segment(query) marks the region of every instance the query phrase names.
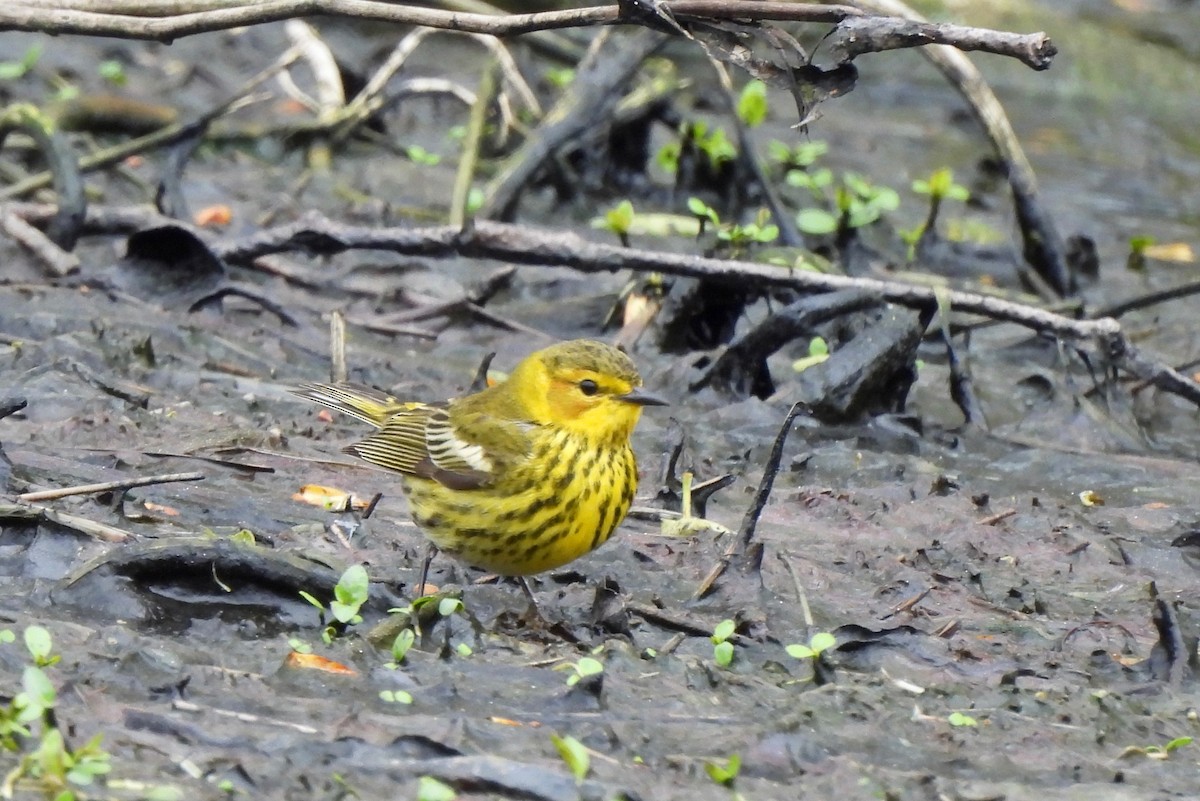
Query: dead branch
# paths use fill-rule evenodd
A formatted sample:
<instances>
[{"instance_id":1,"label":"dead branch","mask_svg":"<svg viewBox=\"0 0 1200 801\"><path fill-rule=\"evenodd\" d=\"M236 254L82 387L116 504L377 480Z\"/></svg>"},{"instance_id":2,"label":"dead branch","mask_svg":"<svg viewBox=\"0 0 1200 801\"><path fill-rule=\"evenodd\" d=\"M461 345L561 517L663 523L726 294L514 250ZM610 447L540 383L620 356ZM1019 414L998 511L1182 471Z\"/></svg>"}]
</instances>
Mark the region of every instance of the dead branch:
<instances>
[{"instance_id":1,"label":"dead branch","mask_svg":"<svg viewBox=\"0 0 1200 801\"><path fill-rule=\"evenodd\" d=\"M137 538L131 532L74 515L35 505L15 504L0 504L0 520L22 520L32 523L43 522L53 524L107 542L123 542Z\"/></svg>"},{"instance_id":2,"label":"dead branch","mask_svg":"<svg viewBox=\"0 0 1200 801\"><path fill-rule=\"evenodd\" d=\"M26 222L13 212L9 211L0 216L0 229L12 239L30 251L47 269L51 276L61 278L78 271L80 267L79 258L61 247L39 229Z\"/></svg>"},{"instance_id":3,"label":"dead branch","mask_svg":"<svg viewBox=\"0 0 1200 801\"><path fill-rule=\"evenodd\" d=\"M508 36L554 29L640 22L623 15L618 4L503 16L461 12L367 0L272 0L237 3L226 0L214 0L136 5L127 0L57 0L41 3L19 0L0 5L0 30L36 31L52 34L77 34L168 41L191 35L249 25L320 15L348 17L499 36ZM848 59L865 52L936 42L1018 58L1036 69L1046 69L1055 50L1044 33L1026 36L954 26L893 20L887 24L888 35L874 35L875 27L861 22L840 42L839 53ZM676 20L818 22L838 24L848 19L868 16L860 9L845 5L827 5L749 0L670 0L662 4ZM867 43L866 49L853 43L857 39Z\"/></svg>"},{"instance_id":4,"label":"dead branch","mask_svg":"<svg viewBox=\"0 0 1200 801\"><path fill-rule=\"evenodd\" d=\"M575 234L481 220L464 228L443 225L421 228L369 228L339 224L313 212L294 223L265 230L243 238L213 244L213 252L226 263L247 264L260 257L297 250L327 256L355 249L371 249L429 258L457 257L483 258L517 264L567 267L583 272L655 272L709 280L724 285L792 288L807 293L857 289L876 294L882 300L910 308L931 309L937 306L939 293L931 287L878 279L821 274L750 262L728 261L691 255L651 251L590 242ZM1087 320L1073 319L1035 306L964 291L948 291L940 294L955 311L976 314L1068 340L1090 342L1113 365L1200 406L1200 384L1169 366L1137 350L1126 337L1118 321L1109 317ZM54 206L15 203L0 205L0 214L14 212L30 223L45 225L54 214ZM95 231L97 219L105 214L119 220L137 215L89 207L83 229Z\"/></svg>"},{"instance_id":5,"label":"dead branch","mask_svg":"<svg viewBox=\"0 0 1200 801\"><path fill-rule=\"evenodd\" d=\"M91 494L166 483L198 481L205 478L204 474L195 472L127 478L121 480L24 493L17 496L18 501L27 502L50 500L82 494Z\"/></svg>"},{"instance_id":6,"label":"dead branch","mask_svg":"<svg viewBox=\"0 0 1200 801\"><path fill-rule=\"evenodd\" d=\"M1058 48L1042 33L1019 36L978 28L898 18L861 17L843 19L825 40L828 55L832 55L836 64L849 63L862 54L935 44L948 45L962 51L984 51L1016 58L1035 70L1047 70Z\"/></svg>"}]
</instances>

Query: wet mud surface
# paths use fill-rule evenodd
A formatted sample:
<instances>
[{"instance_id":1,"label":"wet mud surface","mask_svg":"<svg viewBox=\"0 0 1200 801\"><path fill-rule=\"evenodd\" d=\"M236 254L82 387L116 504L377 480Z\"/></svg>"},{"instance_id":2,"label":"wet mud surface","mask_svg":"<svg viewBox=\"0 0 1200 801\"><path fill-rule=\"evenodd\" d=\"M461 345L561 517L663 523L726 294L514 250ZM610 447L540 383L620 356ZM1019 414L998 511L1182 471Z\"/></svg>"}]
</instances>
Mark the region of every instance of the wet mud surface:
<instances>
[{"instance_id":1,"label":"wet mud surface","mask_svg":"<svg viewBox=\"0 0 1200 801\"><path fill-rule=\"evenodd\" d=\"M1199 698L1192 672L1199 578L1187 535L1199 521L1196 411L1179 400L1121 386L1097 396L1090 375L1049 344L1003 326L981 330L972 343L973 371L992 431L960 429L940 351L926 348L908 409L920 426L892 417L832 427L802 416L790 431L770 498L757 523L758 562L734 562L702 599L692 597L738 534L663 537L656 520L632 515L602 549L533 583L546 626L524 625L522 588L437 559L429 581L464 602L463 611L427 624L402 665L392 666L389 610L409 605L425 549L394 480L339 453L364 430L289 395L298 382L329 379L328 311L347 312L350 377L407 398L432 401L463 393L488 351L502 371L552 338L609 337L600 324L628 278L522 266L486 310L540 332L510 330L466 314L415 323L438 333L436 340L381 334L353 324L408 303L457 299L503 265L355 253L327 259L290 256L294 280L237 268L229 276L286 310L294 326L244 297L192 312L159 283L118 292L46 281L26 252L0 240L0 395L24 397L28 407L0 422L12 493L194 470L205 480L39 502L41 506L130 532L127 542L103 541L62 524L5 519L0 530L0 628L47 627L62 661L50 669L59 691L58 720L75 742L101 732L114 765L104 797L144 797L146 786L175 787L183 798L416 798L419 777L434 776L467 798L582 799L858 799L1194 798L1198 745L1186 744L1163 759L1145 751L1196 734ZM696 478L737 477L708 502L707 516L737 532L798 387L789 362L807 352L800 340L771 362L777 390L767 401L688 392L699 356L660 354L649 334L634 352L649 389L673 405L647 411L634 439L642 474L637 506L653 507L681 430ZM196 205L216 198L234 207L226 237L253 232L264 211L286 220L311 207L354 224L394 224L406 209L444 202L453 180L453 157L432 168L352 151L298 193L299 155L266 160L260 150L219 149L195 160L187 173ZM193 60L218 38L229 69L253 73L253 44L278 46L278 30L272 27L164 48L104 42L149 64ZM317 611L299 591L328 600L338 576L351 564L365 564L372 583L361 621L325 644ZM1163 359L1180 364L1195 351L1191 300L1133 319ZM1121 235L1096 237L1109 270L1088 298L1114 301L1177 277L1123 273ZM1154 216L1103 218L1093 196L1074 207L1061 181L1048 187L1054 211L1088 231L1152 227ZM381 498L371 516L326 511L293 497L309 483ZM465 111L431 103L397 120L403 134L430 144ZM87 238L80 250L85 275L121 273L124 238ZM0 698L15 694L28 658L19 641L0 645ZM578 783L558 755L551 734L576 737L591 753L589 775ZM1129 170L1112 204L1137 209L1132 197L1164 187ZM143 201L134 181L96 177L108 203ZM731 664L718 665L711 633L725 619L736 621ZM787 653L821 631L838 641L816 661ZM1059 176L1068 157L1086 177L1070 186L1083 195L1097 165L1074 153L1046 161ZM849 112L830 112L826 137L860 141ZM731 788L717 783L705 768L738 755L742 767ZM337 673L299 665L292 655L301 644L341 666ZM181 98L199 108L214 101L209 83L183 80ZM1165 237L1193 234L1183 212L1160 221ZM583 658L600 661L604 672L567 683ZM902 123L874 148L910 147ZM87 56L47 42L47 56L69 60ZM954 102L927 86L933 115ZM964 133L951 131L946 153L964 150ZM870 153L885 174L898 160ZM914 146L913 160L939 157ZM380 695L405 691L407 705Z\"/></svg>"}]
</instances>

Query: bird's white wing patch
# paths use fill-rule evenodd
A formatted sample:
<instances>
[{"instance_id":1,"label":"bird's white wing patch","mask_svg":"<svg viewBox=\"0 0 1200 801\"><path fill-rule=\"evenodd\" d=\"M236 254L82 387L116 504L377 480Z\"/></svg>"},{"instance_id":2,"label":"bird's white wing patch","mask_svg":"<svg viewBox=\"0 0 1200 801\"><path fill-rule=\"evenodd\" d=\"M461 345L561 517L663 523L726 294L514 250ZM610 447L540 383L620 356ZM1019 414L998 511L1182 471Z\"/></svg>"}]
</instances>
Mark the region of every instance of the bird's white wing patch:
<instances>
[{"instance_id":1,"label":"bird's white wing patch","mask_svg":"<svg viewBox=\"0 0 1200 801\"><path fill-rule=\"evenodd\" d=\"M483 446L465 441L457 435L447 413L443 410L438 410L429 417L426 427L426 442L430 460L439 468L455 472L473 471L485 473L490 473L495 466Z\"/></svg>"}]
</instances>

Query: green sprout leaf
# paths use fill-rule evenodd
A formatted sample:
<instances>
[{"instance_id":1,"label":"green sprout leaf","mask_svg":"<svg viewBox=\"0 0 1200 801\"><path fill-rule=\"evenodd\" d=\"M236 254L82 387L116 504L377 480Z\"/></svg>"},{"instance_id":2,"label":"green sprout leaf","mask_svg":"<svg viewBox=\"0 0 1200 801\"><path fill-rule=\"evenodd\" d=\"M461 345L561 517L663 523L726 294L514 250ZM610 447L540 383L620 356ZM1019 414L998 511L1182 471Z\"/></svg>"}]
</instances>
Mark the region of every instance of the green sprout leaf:
<instances>
[{"instance_id":1,"label":"green sprout leaf","mask_svg":"<svg viewBox=\"0 0 1200 801\"><path fill-rule=\"evenodd\" d=\"M810 646L815 652L820 653L834 647L837 643L835 636L828 632L818 632L810 638Z\"/></svg>"},{"instance_id":2,"label":"green sprout leaf","mask_svg":"<svg viewBox=\"0 0 1200 801\"><path fill-rule=\"evenodd\" d=\"M0 80L15 80L23 77L35 66L41 55L42 49L41 44L36 44L27 49L21 60L17 61L6 61L0 62Z\"/></svg>"},{"instance_id":3,"label":"green sprout leaf","mask_svg":"<svg viewBox=\"0 0 1200 801\"><path fill-rule=\"evenodd\" d=\"M251 530L243 528L228 537L231 541L242 545L252 546L257 544L254 534Z\"/></svg>"},{"instance_id":4,"label":"green sprout leaf","mask_svg":"<svg viewBox=\"0 0 1200 801\"><path fill-rule=\"evenodd\" d=\"M948 168L944 168L934 171L929 178L924 180L918 179L913 181L912 188L915 193L928 195L937 199L949 199L963 201L969 200L969 192L966 188L954 183L953 178L953 171Z\"/></svg>"},{"instance_id":5,"label":"green sprout leaf","mask_svg":"<svg viewBox=\"0 0 1200 801\"><path fill-rule=\"evenodd\" d=\"M384 690L379 692L379 697L384 701L388 703L393 703L405 705L409 705L413 703L413 697L409 692L401 690Z\"/></svg>"},{"instance_id":6,"label":"green sprout leaf","mask_svg":"<svg viewBox=\"0 0 1200 801\"><path fill-rule=\"evenodd\" d=\"M752 128L759 126L765 121L768 110L766 86L762 81L752 80L746 84L740 95L737 106L737 115L747 127Z\"/></svg>"},{"instance_id":7,"label":"green sprout leaf","mask_svg":"<svg viewBox=\"0 0 1200 801\"><path fill-rule=\"evenodd\" d=\"M603 663L591 657L584 657L574 663L570 664L564 667L572 670L572 674L568 677L566 682L568 686L573 686L584 678L594 675L598 675L603 673L604 669Z\"/></svg>"},{"instance_id":8,"label":"green sprout leaf","mask_svg":"<svg viewBox=\"0 0 1200 801\"><path fill-rule=\"evenodd\" d=\"M720 220L716 211L709 206L702 200L696 197L689 197L687 204L688 210L695 216L699 218L703 221L710 222L714 225L720 225Z\"/></svg>"},{"instance_id":9,"label":"green sprout leaf","mask_svg":"<svg viewBox=\"0 0 1200 801\"><path fill-rule=\"evenodd\" d=\"M714 643L720 643L729 639L736 632L736 623L731 619L726 619L718 623L714 629L711 638Z\"/></svg>"},{"instance_id":10,"label":"green sprout leaf","mask_svg":"<svg viewBox=\"0 0 1200 801\"><path fill-rule=\"evenodd\" d=\"M442 160L440 156L427 150L416 144L407 146L405 152L410 161L417 164L428 166L433 166L438 164Z\"/></svg>"},{"instance_id":11,"label":"green sprout leaf","mask_svg":"<svg viewBox=\"0 0 1200 801\"><path fill-rule=\"evenodd\" d=\"M589 770L590 764L590 756L585 746L574 737L551 734L551 739L561 757L575 778L578 785L582 784Z\"/></svg>"},{"instance_id":12,"label":"green sprout leaf","mask_svg":"<svg viewBox=\"0 0 1200 801\"><path fill-rule=\"evenodd\" d=\"M338 622L345 624L352 624L360 621L359 610L368 597L369 589L369 579L366 569L361 565L353 565L344 572L335 587L335 598L330 605L330 612Z\"/></svg>"},{"instance_id":13,"label":"green sprout leaf","mask_svg":"<svg viewBox=\"0 0 1200 801\"><path fill-rule=\"evenodd\" d=\"M609 210L601 217L595 218L591 221L591 227L610 231L620 237L624 245L634 221L635 211L631 200L625 199Z\"/></svg>"},{"instance_id":14,"label":"green sprout leaf","mask_svg":"<svg viewBox=\"0 0 1200 801\"><path fill-rule=\"evenodd\" d=\"M947 721L951 726L960 727L977 727L978 723L976 719L961 712L953 712L948 716Z\"/></svg>"},{"instance_id":15,"label":"green sprout leaf","mask_svg":"<svg viewBox=\"0 0 1200 801\"><path fill-rule=\"evenodd\" d=\"M438 606L438 612L441 617L450 617L456 613L460 612L465 608L461 599L452 597L447 597L440 600Z\"/></svg>"},{"instance_id":16,"label":"green sprout leaf","mask_svg":"<svg viewBox=\"0 0 1200 801\"><path fill-rule=\"evenodd\" d=\"M806 208L800 210L796 217L797 226L802 232L811 235L824 235L834 233L838 226L837 218L827 210L816 208Z\"/></svg>"},{"instance_id":17,"label":"green sprout leaf","mask_svg":"<svg viewBox=\"0 0 1200 801\"><path fill-rule=\"evenodd\" d=\"M38 666L47 666L57 661L52 655L52 639L48 630L40 626L33 625L26 628L24 632L24 637L26 648Z\"/></svg>"},{"instance_id":18,"label":"green sprout leaf","mask_svg":"<svg viewBox=\"0 0 1200 801\"><path fill-rule=\"evenodd\" d=\"M828 345L824 339L820 337L814 337L809 341L808 355L794 361L792 367L797 372L801 372L825 361L829 359L829 350Z\"/></svg>"},{"instance_id":19,"label":"green sprout leaf","mask_svg":"<svg viewBox=\"0 0 1200 801\"><path fill-rule=\"evenodd\" d=\"M456 791L448 785L431 776L423 776L418 780L417 801L454 801L457 797Z\"/></svg>"},{"instance_id":20,"label":"green sprout leaf","mask_svg":"<svg viewBox=\"0 0 1200 801\"><path fill-rule=\"evenodd\" d=\"M397 664L402 663L415 641L415 632L410 628L405 628L400 631L395 638L391 647L393 661Z\"/></svg>"},{"instance_id":21,"label":"green sprout leaf","mask_svg":"<svg viewBox=\"0 0 1200 801\"><path fill-rule=\"evenodd\" d=\"M714 661L721 667L727 667L732 663L734 656L734 645L730 642L726 641L722 641L714 644Z\"/></svg>"},{"instance_id":22,"label":"green sprout leaf","mask_svg":"<svg viewBox=\"0 0 1200 801\"><path fill-rule=\"evenodd\" d=\"M837 643L835 637L827 632L818 632L812 636L807 644L789 644L785 649L789 656L800 660L816 658L824 651L834 647Z\"/></svg>"},{"instance_id":23,"label":"green sprout leaf","mask_svg":"<svg viewBox=\"0 0 1200 801\"><path fill-rule=\"evenodd\" d=\"M548 82L554 86L561 89L570 85L575 80L575 70L571 68L561 67L553 67L548 69L545 76Z\"/></svg>"},{"instance_id":24,"label":"green sprout leaf","mask_svg":"<svg viewBox=\"0 0 1200 801\"><path fill-rule=\"evenodd\" d=\"M102 78L116 86L124 86L127 82L127 78L123 64L119 61L110 59L100 63L98 67L98 73Z\"/></svg>"},{"instance_id":25,"label":"green sprout leaf","mask_svg":"<svg viewBox=\"0 0 1200 801\"><path fill-rule=\"evenodd\" d=\"M467 213L473 213L479 210L483 206L485 198L485 194L483 189L479 187L472 187L468 193L466 208Z\"/></svg>"},{"instance_id":26,"label":"green sprout leaf","mask_svg":"<svg viewBox=\"0 0 1200 801\"><path fill-rule=\"evenodd\" d=\"M705 769L710 778L717 784L728 787L732 785L740 770L740 755L732 754L724 765L714 761L706 760Z\"/></svg>"}]
</instances>

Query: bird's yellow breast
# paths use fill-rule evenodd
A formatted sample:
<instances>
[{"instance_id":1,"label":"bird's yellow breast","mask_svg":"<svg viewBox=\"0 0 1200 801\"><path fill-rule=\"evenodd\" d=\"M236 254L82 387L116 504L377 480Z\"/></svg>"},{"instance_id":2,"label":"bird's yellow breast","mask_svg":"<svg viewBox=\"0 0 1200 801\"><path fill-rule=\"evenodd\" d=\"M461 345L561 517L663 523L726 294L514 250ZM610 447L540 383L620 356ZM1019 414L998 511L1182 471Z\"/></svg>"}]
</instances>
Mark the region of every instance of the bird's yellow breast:
<instances>
[{"instance_id":1,"label":"bird's yellow breast","mask_svg":"<svg viewBox=\"0 0 1200 801\"><path fill-rule=\"evenodd\" d=\"M634 454L627 442L611 447L597 447L596 443L567 431L540 430L531 435L533 446L529 456L489 486L471 490L451 490L432 480L412 477L403 480L413 520L439 548L466 563L503 575L530 575L558 567L586 554L607 540L628 511L636 489L637 475Z\"/></svg>"}]
</instances>

